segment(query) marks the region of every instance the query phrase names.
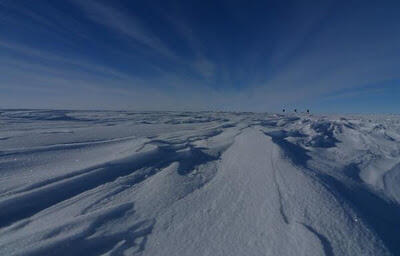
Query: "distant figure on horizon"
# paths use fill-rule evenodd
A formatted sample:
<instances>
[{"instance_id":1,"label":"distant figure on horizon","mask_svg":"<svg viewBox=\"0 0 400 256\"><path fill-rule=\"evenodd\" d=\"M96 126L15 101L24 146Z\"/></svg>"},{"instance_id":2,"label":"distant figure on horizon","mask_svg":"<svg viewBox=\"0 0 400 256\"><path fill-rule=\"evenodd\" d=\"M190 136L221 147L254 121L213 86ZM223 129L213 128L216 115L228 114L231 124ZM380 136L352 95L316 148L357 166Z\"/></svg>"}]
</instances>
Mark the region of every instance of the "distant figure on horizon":
<instances>
[{"instance_id":1,"label":"distant figure on horizon","mask_svg":"<svg viewBox=\"0 0 400 256\"><path fill-rule=\"evenodd\" d=\"M285 109L283 109L283 112L285 112Z\"/></svg>"},{"instance_id":2,"label":"distant figure on horizon","mask_svg":"<svg viewBox=\"0 0 400 256\"><path fill-rule=\"evenodd\" d=\"M297 109L294 109L294 112L297 113Z\"/></svg>"},{"instance_id":3,"label":"distant figure on horizon","mask_svg":"<svg viewBox=\"0 0 400 256\"><path fill-rule=\"evenodd\" d=\"M311 113L310 112L308 108L307 110L307 114Z\"/></svg>"}]
</instances>

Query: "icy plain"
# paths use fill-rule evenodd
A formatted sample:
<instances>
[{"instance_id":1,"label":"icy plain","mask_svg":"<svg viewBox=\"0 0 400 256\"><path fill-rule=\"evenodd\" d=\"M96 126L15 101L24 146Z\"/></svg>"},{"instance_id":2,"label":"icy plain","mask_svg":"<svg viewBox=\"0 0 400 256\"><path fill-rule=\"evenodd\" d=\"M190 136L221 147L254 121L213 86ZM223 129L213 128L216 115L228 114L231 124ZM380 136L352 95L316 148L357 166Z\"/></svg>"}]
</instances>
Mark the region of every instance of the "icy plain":
<instances>
[{"instance_id":1,"label":"icy plain","mask_svg":"<svg viewBox=\"0 0 400 256\"><path fill-rule=\"evenodd\" d=\"M136 112L114 111L0 110L0 255L268 255L400 255L400 117L393 115L355 115L339 116L206 112Z\"/></svg>"}]
</instances>

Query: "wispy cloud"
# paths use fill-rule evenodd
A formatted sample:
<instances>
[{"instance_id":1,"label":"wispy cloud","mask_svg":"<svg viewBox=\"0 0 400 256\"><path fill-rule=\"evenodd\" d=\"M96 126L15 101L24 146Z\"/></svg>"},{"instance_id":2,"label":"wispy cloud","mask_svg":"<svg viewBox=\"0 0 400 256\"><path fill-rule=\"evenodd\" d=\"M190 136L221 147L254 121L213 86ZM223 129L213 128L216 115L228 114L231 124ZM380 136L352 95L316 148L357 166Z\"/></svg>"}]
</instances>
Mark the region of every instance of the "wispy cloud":
<instances>
[{"instance_id":1,"label":"wispy cloud","mask_svg":"<svg viewBox=\"0 0 400 256\"><path fill-rule=\"evenodd\" d=\"M193 59L187 57L185 58L177 54L153 32L139 19L132 15L125 14L123 10L107 5L102 2L92 0L84 1L70 0L82 8L91 20L106 27L119 34L124 35L134 41L143 45L167 58L174 63L193 70L202 76L205 80L209 80L215 78L216 65L208 58L203 54L203 46L196 37L192 29L182 20L175 16L170 15L166 10L158 9L167 23L168 22L176 35L180 37L191 50L194 56ZM178 70L185 76L185 69Z\"/></svg>"},{"instance_id":2,"label":"wispy cloud","mask_svg":"<svg viewBox=\"0 0 400 256\"><path fill-rule=\"evenodd\" d=\"M70 0L75 4L82 8L91 20L99 24L103 25L116 32L126 36L137 42L150 48L167 57L174 59L178 57L155 35L138 20L134 16L126 14L122 11L98 1L88 0L84 1L74 0Z\"/></svg>"},{"instance_id":3,"label":"wispy cloud","mask_svg":"<svg viewBox=\"0 0 400 256\"><path fill-rule=\"evenodd\" d=\"M11 43L6 41L0 40L0 48L4 48L23 55L24 56L36 58L32 65L40 66L39 60L49 61L55 64L60 65L66 64L77 68L82 72L86 71L89 72L95 72L103 74L105 76L110 76L126 81L134 81L139 79L128 74L123 73L112 68L103 66L93 63L91 63L77 57L73 58L59 55L46 51L42 49L37 49L27 46L15 43ZM53 69L56 69L62 72L66 67L60 68L60 66L53 67ZM14 62L15 58L10 59L6 61ZM3 56L3 62L5 59ZM24 62L28 63L27 61Z\"/></svg>"}]
</instances>

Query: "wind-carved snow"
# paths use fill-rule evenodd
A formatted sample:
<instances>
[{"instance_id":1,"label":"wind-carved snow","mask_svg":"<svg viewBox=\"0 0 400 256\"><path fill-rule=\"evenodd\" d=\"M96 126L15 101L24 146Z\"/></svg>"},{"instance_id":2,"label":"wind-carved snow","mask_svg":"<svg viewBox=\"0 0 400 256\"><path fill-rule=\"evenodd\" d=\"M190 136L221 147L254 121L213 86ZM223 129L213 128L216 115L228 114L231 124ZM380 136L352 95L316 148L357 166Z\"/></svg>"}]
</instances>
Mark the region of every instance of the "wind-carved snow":
<instances>
[{"instance_id":1,"label":"wind-carved snow","mask_svg":"<svg viewBox=\"0 0 400 256\"><path fill-rule=\"evenodd\" d=\"M346 255L400 255L400 156L400 118L396 116L328 116L206 112L167 112L2 110L0 116L0 255Z\"/></svg>"}]
</instances>

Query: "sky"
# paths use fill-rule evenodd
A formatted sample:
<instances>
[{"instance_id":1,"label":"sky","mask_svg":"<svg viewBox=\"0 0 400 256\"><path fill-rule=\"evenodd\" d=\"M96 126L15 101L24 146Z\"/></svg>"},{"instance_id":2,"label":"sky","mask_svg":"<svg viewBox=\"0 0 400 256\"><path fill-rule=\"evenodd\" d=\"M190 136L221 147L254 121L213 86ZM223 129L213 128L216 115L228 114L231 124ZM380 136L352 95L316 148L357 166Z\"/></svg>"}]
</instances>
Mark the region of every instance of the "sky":
<instances>
[{"instance_id":1,"label":"sky","mask_svg":"<svg viewBox=\"0 0 400 256\"><path fill-rule=\"evenodd\" d=\"M309 1L265 1L207 0L191 1L151 0L0 0L0 108L110 109L133 110L207 110L273 112L283 108L338 113L400 113L400 1L337 1L331 0Z\"/></svg>"}]
</instances>

